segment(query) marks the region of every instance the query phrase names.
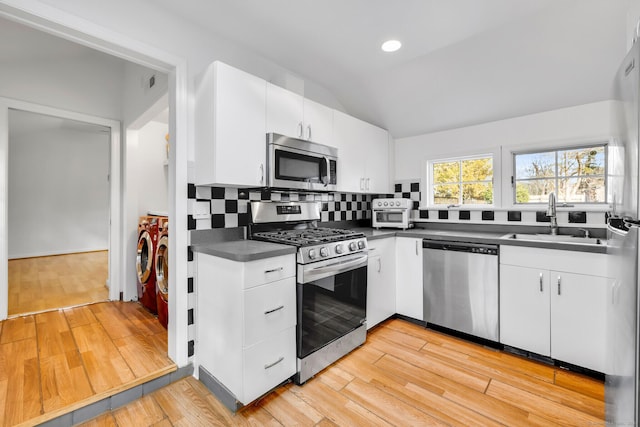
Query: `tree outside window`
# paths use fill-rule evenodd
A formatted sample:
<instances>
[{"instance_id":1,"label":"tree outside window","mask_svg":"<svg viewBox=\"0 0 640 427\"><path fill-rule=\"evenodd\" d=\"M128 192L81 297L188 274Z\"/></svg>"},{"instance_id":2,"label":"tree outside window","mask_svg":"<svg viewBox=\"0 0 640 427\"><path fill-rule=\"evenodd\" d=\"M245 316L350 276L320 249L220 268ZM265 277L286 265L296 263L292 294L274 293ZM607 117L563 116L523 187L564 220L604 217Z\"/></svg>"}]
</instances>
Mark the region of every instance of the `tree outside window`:
<instances>
[{"instance_id":1,"label":"tree outside window","mask_svg":"<svg viewBox=\"0 0 640 427\"><path fill-rule=\"evenodd\" d=\"M458 159L432 162L432 173L431 178L433 193L432 205L440 205L458 204L463 205L482 205L493 204L493 157L481 157L477 158Z\"/></svg>"},{"instance_id":2,"label":"tree outside window","mask_svg":"<svg viewBox=\"0 0 640 427\"><path fill-rule=\"evenodd\" d=\"M514 197L515 202L520 204L535 203L547 203L549 192L555 192L559 203L606 203L606 172L607 152L606 145L595 146L530 153L514 153L515 188Z\"/></svg>"}]
</instances>

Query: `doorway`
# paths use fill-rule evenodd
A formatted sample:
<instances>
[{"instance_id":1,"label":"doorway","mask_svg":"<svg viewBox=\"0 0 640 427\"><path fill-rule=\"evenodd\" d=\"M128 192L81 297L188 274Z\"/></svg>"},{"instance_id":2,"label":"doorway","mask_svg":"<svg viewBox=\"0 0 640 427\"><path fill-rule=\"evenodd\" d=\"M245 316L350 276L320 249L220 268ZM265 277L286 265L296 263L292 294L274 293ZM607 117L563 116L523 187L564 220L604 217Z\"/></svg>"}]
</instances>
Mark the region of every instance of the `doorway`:
<instances>
[{"instance_id":1,"label":"doorway","mask_svg":"<svg viewBox=\"0 0 640 427\"><path fill-rule=\"evenodd\" d=\"M110 127L16 109L9 109L8 180L8 271L9 282L8 315L12 316L107 300L108 294Z\"/></svg>"}]
</instances>

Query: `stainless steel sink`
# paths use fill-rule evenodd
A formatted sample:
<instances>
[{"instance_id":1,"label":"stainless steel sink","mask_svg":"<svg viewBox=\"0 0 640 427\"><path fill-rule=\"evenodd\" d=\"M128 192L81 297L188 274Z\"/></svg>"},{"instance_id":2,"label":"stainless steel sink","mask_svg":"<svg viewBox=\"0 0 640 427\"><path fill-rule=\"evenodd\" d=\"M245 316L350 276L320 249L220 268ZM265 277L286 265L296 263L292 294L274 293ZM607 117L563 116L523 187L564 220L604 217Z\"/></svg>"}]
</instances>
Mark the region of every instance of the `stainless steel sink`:
<instances>
[{"instance_id":1,"label":"stainless steel sink","mask_svg":"<svg viewBox=\"0 0 640 427\"><path fill-rule=\"evenodd\" d=\"M552 243L565 243L583 245L606 245L606 241L605 239L567 235L536 234L520 233L510 233L501 237L504 239L508 239L526 241L551 242Z\"/></svg>"}]
</instances>

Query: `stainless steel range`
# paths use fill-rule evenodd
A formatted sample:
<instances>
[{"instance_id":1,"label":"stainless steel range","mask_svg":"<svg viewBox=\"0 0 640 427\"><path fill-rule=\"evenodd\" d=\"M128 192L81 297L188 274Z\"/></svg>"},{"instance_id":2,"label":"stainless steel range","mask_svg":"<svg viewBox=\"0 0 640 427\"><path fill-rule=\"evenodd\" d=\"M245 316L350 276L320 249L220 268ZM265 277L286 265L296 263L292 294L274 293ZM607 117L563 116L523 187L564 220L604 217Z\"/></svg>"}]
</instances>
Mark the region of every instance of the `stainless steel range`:
<instances>
[{"instance_id":1,"label":"stainless steel range","mask_svg":"<svg viewBox=\"0 0 640 427\"><path fill-rule=\"evenodd\" d=\"M366 332L367 241L363 234L349 230L316 227L320 216L320 202L251 202L250 238L257 240L297 246L297 366L296 383L301 384L329 365L365 342Z\"/></svg>"}]
</instances>

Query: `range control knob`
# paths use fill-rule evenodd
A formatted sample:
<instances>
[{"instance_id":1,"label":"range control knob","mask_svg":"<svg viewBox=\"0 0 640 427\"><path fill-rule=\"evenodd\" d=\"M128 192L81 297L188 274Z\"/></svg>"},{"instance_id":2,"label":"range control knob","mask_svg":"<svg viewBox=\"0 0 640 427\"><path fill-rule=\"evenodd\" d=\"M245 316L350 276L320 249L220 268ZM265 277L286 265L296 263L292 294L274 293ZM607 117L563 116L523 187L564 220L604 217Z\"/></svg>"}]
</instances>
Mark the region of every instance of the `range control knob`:
<instances>
[{"instance_id":1,"label":"range control knob","mask_svg":"<svg viewBox=\"0 0 640 427\"><path fill-rule=\"evenodd\" d=\"M322 247L321 249L320 247L320 256L323 257L327 257L328 255L328 251L326 247Z\"/></svg>"},{"instance_id":2,"label":"range control knob","mask_svg":"<svg viewBox=\"0 0 640 427\"><path fill-rule=\"evenodd\" d=\"M388 206L388 202L385 201L384 204L384 206Z\"/></svg>"},{"instance_id":3,"label":"range control knob","mask_svg":"<svg viewBox=\"0 0 640 427\"><path fill-rule=\"evenodd\" d=\"M397 205L395 206L400 206L400 202L398 201L397 200L395 204Z\"/></svg>"},{"instance_id":4,"label":"range control knob","mask_svg":"<svg viewBox=\"0 0 640 427\"><path fill-rule=\"evenodd\" d=\"M365 242L363 240L359 240L361 241L358 241L358 248L360 249L364 249L365 247Z\"/></svg>"},{"instance_id":5,"label":"range control knob","mask_svg":"<svg viewBox=\"0 0 640 427\"><path fill-rule=\"evenodd\" d=\"M344 248L342 244L337 244L335 248L335 252L338 254L342 254L344 252Z\"/></svg>"},{"instance_id":6,"label":"range control knob","mask_svg":"<svg viewBox=\"0 0 640 427\"><path fill-rule=\"evenodd\" d=\"M357 245L356 242L353 242L349 243L349 250L351 251L355 251L357 249Z\"/></svg>"},{"instance_id":7,"label":"range control knob","mask_svg":"<svg viewBox=\"0 0 640 427\"><path fill-rule=\"evenodd\" d=\"M311 259L315 259L317 255L315 249L310 249L308 252L308 257Z\"/></svg>"},{"instance_id":8,"label":"range control knob","mask_svg":"<svg viewBox=\"0 0 640 427\"><path fill-rule=\"evenodd\" d=\"M382 206L382 202L380 201L378 201L377 204L378 206Z\"/></svg>"}]
</instances>

